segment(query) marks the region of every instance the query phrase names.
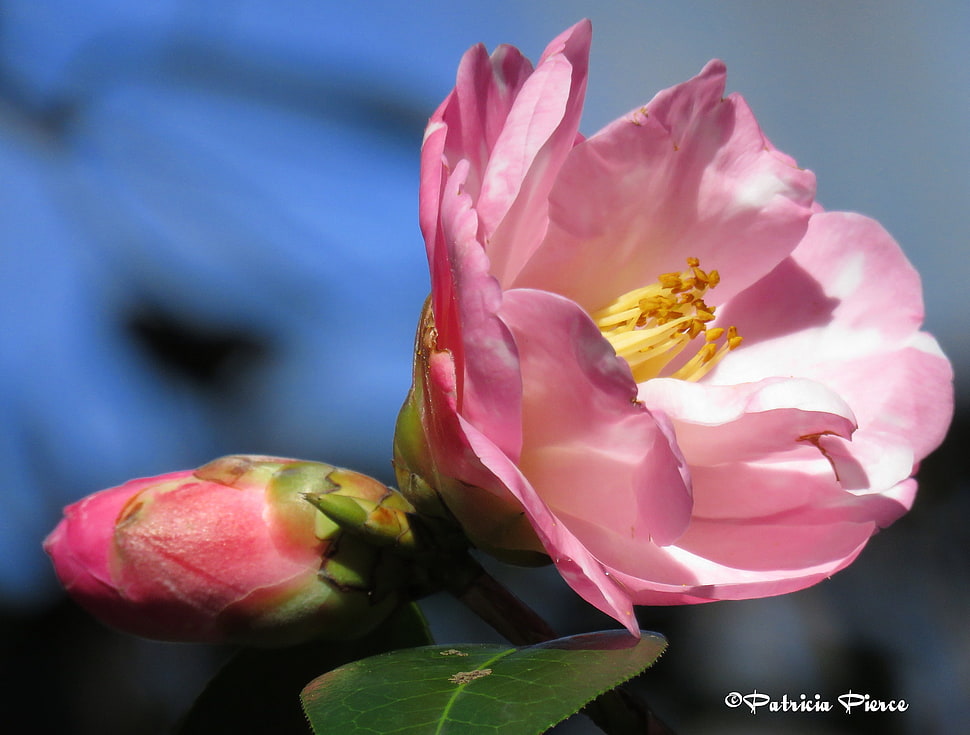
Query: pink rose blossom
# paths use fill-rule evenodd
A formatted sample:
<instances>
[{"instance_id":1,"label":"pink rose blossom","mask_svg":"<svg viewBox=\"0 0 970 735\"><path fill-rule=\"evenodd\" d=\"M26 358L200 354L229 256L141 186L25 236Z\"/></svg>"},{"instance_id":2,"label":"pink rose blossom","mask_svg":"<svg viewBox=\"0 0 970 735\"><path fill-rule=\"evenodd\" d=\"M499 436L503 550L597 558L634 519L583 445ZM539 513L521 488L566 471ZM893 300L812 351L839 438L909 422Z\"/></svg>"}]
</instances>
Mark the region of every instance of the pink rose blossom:
<instances>
[{"instance_id":1,"label":"pink rose blossom","mask_svg":"<svg viewBox=\"0 0 970 735\"><path fill-rule=\"evenodd\" d=\"M462 58L456 85L428 124L422 151L420 217L431 271L432 295L419 330L414 388L401 414L396 452L399 479L412 495L432 487L478 546L511 560L545 552L577 593L636 632L633 604L676 604L777 595L810 586L852 563L872 535L912 507L918 462L941 442L952 413L952 372L933 338L920 330L923 314L919 278L894 241L877 222L856 214L823 211L814 201L814 175L771 146L741 96L724 96L726 69L719 60L588 138L578 133L592 29L584 20L551 42L535 68L513 47L473 48Z\"/></svg>"},{"instance_id":2,"label":"pink rose blossom","mask_svg":"<svg viewBox=\"0 0 970 735\"><path fill-rule=\"evenodd\" d=\"M65 517L44 542L60 580L73 599L106 624L136 635L170 641L285 645L312 637L337 637L365 630L385 617L395 603L393 596L373 605L367 578L375 556L370 547L357 544L339 578L327 571L327 560L336 550L337 527L321 516L302 496L300 477L335 478L376 499L388 490L371 478L325 465L262 457L226 457L198 469L131 481L85 498L65 509Z\"/></svg>"}]
</instances>

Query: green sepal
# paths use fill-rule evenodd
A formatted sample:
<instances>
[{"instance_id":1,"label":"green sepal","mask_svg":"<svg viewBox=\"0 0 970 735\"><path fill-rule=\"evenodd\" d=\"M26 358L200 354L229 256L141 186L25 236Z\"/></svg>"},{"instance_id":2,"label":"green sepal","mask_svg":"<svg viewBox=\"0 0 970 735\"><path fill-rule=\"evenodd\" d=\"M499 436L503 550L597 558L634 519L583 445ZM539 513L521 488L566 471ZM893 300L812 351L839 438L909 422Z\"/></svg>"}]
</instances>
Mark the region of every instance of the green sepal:
<instances>
[{"instance_id":1,"label":"green sepal","mask_svg":"<svg viewBox=\"0 0 970 735\"><path fill-rule=\"evenodd\" d=\"M356 497L348 493L338 491L326 493L306 493L303 498L341 528L362 538L377 546L394 546L403 551L413 550L416 544L409 513L410 505L395 491L388 489L388 493L382 500L376 502L367 498ZM407 509L400 507L403 503Z\"/></svg>"}]
</instances>

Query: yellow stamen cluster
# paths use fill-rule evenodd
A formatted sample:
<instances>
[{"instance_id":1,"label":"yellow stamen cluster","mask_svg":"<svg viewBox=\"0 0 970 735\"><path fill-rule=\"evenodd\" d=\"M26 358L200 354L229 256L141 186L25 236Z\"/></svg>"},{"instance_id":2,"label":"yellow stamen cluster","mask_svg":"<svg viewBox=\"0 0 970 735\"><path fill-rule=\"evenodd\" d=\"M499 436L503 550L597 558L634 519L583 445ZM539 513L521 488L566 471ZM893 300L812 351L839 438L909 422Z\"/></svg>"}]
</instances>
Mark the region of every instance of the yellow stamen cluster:
<instances>
[{"instance_id":1,"label":"yellow stamen cluster","mask_svg":"<svg viewBox=\"0 0 970 735\"><path fill-rule=\"evenodd\" d=\"M659 376L666 366L679 355L690 342L703 334L704 341L693 357L668 376L694 382L707 374L728 351L736 348L742 341L735 327L707 327L714 319L715 307L706 304L703 297L708 290L716 287L720 279L717 270L703 271L697 258L687 258L688 268L682 272L661 274L655 283L629 292L591 315L619 355L629 363L635 380L641 382Z\"/></svg>"}]
</instances>

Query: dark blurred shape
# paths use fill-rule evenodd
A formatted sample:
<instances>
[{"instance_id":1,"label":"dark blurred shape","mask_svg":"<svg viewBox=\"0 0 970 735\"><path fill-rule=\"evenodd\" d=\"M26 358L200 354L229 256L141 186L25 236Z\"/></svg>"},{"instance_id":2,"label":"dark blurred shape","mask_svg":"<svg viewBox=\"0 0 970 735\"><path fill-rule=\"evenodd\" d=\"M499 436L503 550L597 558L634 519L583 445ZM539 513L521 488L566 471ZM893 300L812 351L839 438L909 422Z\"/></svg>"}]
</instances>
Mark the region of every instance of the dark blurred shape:
<instances>
[{"instance_id":1,"label":"dark blurred shape","mask_svg":"<svg viewBox=\"0 0 970 735\"><path fill-rule=\"evenodd\" d=\"M127 327L155 362L202 388L218 391L235 372L261 360L269 350L265 340L244 329L213 329L181 319L160 308L142 307L128 318Z\"/></svg>"},{"instance_id":2,"label":"dark blurred shape","mask_svg":"<svg viewBox=\"0 0 970 735\"><path fill-rule=\"evenodd\" d=\"M1 615L0 620L4 682L0 692L0 709L9 732L74 735L159 735L168 732L227 652L213 647L157 643L126 636L101 626L67 598L36 616Z\"/></svg>"}]
</instances>

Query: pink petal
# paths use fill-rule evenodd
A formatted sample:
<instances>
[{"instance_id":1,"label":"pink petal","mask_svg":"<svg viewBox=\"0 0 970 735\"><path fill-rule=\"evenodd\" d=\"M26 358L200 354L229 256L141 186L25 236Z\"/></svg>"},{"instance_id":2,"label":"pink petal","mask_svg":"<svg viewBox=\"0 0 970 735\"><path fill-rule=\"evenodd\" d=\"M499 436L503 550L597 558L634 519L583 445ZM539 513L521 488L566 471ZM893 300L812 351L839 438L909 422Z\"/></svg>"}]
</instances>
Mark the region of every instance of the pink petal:
<instances>
[{"instance_id":1,"label":"pink petal","mask_svg":"<svg viewBox=\"0 0 970 735\"><path fill-rule=\"evenodd\" d=\"M869 430L856 432L850 442L835 436L820 436L817 445L829 463L836 479L842 488L862 495L873 494L877 495L892 488L912 475L916 468L912 444L899 438ZM901 513L882 521L879 526L886 526Z\"/></svg>"},{"instance_id":2,"label":"pink petal","mask_svg":"<svg viewBox=\"0 0 970 735\"><path fill-rule=\"evenodd\" d=\"M522 416L524 442L518 467L554 513L584 518L608 534L619 533L643 540L651 539L660 544L672 543L683 531L689 521L691 506L689 481L683 459L673 446L663 426L635 400L636 387L625 362L616 356L588 316L574 303L557 295L534 291L513 290L506 292L501 315L516 339L524 387Z\"/></svg>"},{"instance_id":3,"label":"pink petal","mask_svg":"<svg viewBox=\"0 0 970 735\"><path fill-rule=\"evenodd\" d=\"M831 467L823 459L797 462L726 463L722 465L692 468L695 491L694 519L709 522L727 522L732 525L747 523L753 527L763 523L770 525L782 519L795 520L812 524L847 521L862 523L874 521L881 527L889 524L908 509L905 500L884 496L878 493L859 495L845 489L836 479ZM757 542L758 532L751 531L753 542Z\"/></svg>"},{"instance_id":4,"label":"pink petal","mask_svg":"<svg viewBox=\"0 0 970 735\"><path fill-rule=\"evenodd\" d=\"M453 288L447 251L439 217L442 191L453 167L463 160L469 161L464 184L466 193L477 199L488 158L519 89L532 72L532 64L512 46L500 46L491 57L480 43L466 52L459 67L455 88L434 113L426 130L422 147L419 218L426 245L431 274L432 290L438 328L447 333L453 332L458 318L454 311Z\"/></svg>"},{"instance_id":5,"label":"pink petal","mask_svg":"<svg viewBox=\"0 0 970 735\"><path fill-rule=\"evenodd\" d=\"M849 565L862 550L875 529L872 523L837 522L806 526L797 521L753 526L697 520L679 544L662 550L669 556L667 566L674 569L677 562L690 572L665 576L653 574L646 568L626 567L621 570L610 570L610 575L627 588L635 604L646 605L690 604L717 600L746 599L784 594L811 586ZM664 568L653 563L649 569Z\"/></svg>"},{"instance_id":6,"label":"pink petal","mask_svg":"<svg viewBox=\"0 0 970 735\"><path fill-rule=\"evenodd\" d=\"M443 164L443 151L447 134L447 127L433 121L427 128L421 154L419 209L419 222L425 242L431 280L432 300L436 310L436 322L445 333L457 333L457 315L454 308L454 293L447 250L441 228L440 217L441 196L448 172Z\"/></svg>"},{"instance_id":7,"label":"pink petal","mask_svg":"<svg viewBox=\"0 0 970 735\"><path fill-rule=\"evenodd\" d=\"M918 276L890 236L878 223L860 215L845 213L821 213L813 216L805 238L788 261L723 307L717 323L736 324L745 341L740 348L728 354L706 380L723 384L758 380L769 375L796 374L821 382L843 397L857 417L861 434L876 432L913 447L917 462L941 442L953 411L952 369L932 337L917 331L922 318L922 300Z\"/></svg>"},{"instance_id":8,"label":"pink petal","mask_svg":"<svg viewBox=\"0 0 970 735\"><path fill-rule=\"evenodd\" d=\"M700 257L702 268L719 270L723 280L709 303L718 304L767 273L794 249L806 229L814 193L814 176L772 150L744 101L736 95L722 100L726 70L720 62L710 62L696 78L659 94L651 103L608 126L571 150L550 196L550 228L545 240L512 284L553 291L568 296L589 310L597 309L620 294L655 281L661 273L683 270L687 256Z\"/></svg>"},{"instance_id":9,"label":"pink petal","mask_svg":"<svg viewBox=\"0 0 970 735\"><path fill-rule=\"evenodd\" d=\"M489 447L488 451L503 454L501 449L487 439L472 425L458 414L458 402L456 370L452 355L445 350L429 354L422 376L422 391L425 397L422 420L434 466L434 476L427 479L437 486L450 510L461 523L464 531L475 545L488 551L543 551L540 541L522 514L521 505L496 475L484 466L468 436L479 437L478 442Z\"/></svg>"},{"instance_id":10,"label":"pink petal","mask_svg":"<svg viewBox=\"0 0 970 735\"><path fill-rule=\"evenodd\" d=\"M635 604L686 604L719 599L741 599L779 594L805 588L851 563L876 528L871 517L881 514L887 517L905 512L906 501L877 495L857 497L840 489L831 477L806 475L796 464L785 467L734 464L696 470L698 504L689 529L673 546L659 547L620 536L610 539L589 535L581 518L570 521L570 525L615 580L628 590ZM720 506L720 515L711 519L702 514ZM774 505L778 510L762 516ZM721 499L709 497L713 493L721 495Z\"/></svg>"},{"instance_id":11,"label":"pink petal","mask_svg":"<svg viewBox=\"0 0 970 735\"><path fill-rule=\"evenodd\" d=\"M86 497L64 508L64 518L44 541L44 548L51 557L58 576L65 589L81 600L97 600L111 614L125 615L126 606L115 586L111 571L112 538L115 523L125 505L144 488L155 482L155 478L144 478ZM117 612L112 612L117 604Z\"/></svg>"},{"instance_id":12,"label":"pink petal","mask_svg":"<svg viewBox=\"0 0 970 735\"><path fill-rule=\"evenodd\" d=\"M910 448L916 463L941 444L952 417L954 396L952 366L942 354L935 340L927 333L915 333L908 344L895 351L846 361L840 364L832 363L814 372L820 381L831 386L851 404L864 434L883 435L888 442L903 444Z\"/></svg>"},{"instance_id":13,"label":"pink petal","mask_svg":"<svg viewBox=\"0 0 970 735\"><path fill-rule=\"evenodd\" d=\"M465 430L469 442L485 467L520 501L530 522L561 575L572 588L589 603L622 623L634 636L639 636L639 625L634 615L630 598L626 590L617 583L590 552L585 542L581 542L571 530L558 519L514 463L472 427L465 425Z\"/></svg>"},{"instance_id":14,"label":"pink petal","mask_svg":"<svg viewBox=\"0 0 970 735\"><path fill-rule=\"evenodd\" d=\"M469 162L470 170L467 186L470 194L477 200L480 195L483 177L496 143L502 133L508 116L523 86L533 72L532 64L514 46L502 45L490 56L480 43L466 52L459 67L455 89L431 120L432 127L441 122L447 129L446 143L443 149L444 159L452 169L461 159Z\"/></svg>"},{"instance_id":15,"label":"pink petal","mask_svg":"<svg viewBox=\"0 0 970 735\"><path fill-rule=\"evenodd\" d=\"M804 379L769 378L759 382L724 386L670 379L652 379L640 385L639 397L649 409L661 411L670 417L675 429L678 444L691 466L760 460L785 452L805 452L808 440L824 434L848 437L856 427L852 412L839 396L820 384Z\"/></svg>"},{"instance_id":16,"label":"pink petal","mask_svg":"<svg viewBox=\"0 0 970 735\"><path fill-rule=\"evenodd\" d=\"M535 71L522 86L491 154L477 205L482 223L482 237L487 242L493 272L503 284L508 284L545 236L548 220L548 198L562 163L576 142L585 94L592 27L588 21L581 21L549 44Z\"/></svg>"},{"instance_id":17,"label":"pink petal","mask_svg":"<svg viewBox=\"0 0 970 735\"><path fill-rule=\"evenodd\" d=\"M698 513L677 545L677 555L683 559L692 554L691 566L706 583L733 587L727 594L732 598L759 596L762 583L776 584L779 579L791 577L797 590L824 573L830 574L848 565L877 528L887 525L906 512L912 502L914 483L908 480L884 494L857 495L843 490L832 480L800 471L797 466L762 466L713 468L700 482L707 481L697 494L719 493L725 496L742 494L741 487L756 482L767 494L786 485L811 488L804 504L764 516L707 518Z\"/></svg>"},{"instance_id":18,"label":"pink petal","mask_svg":"<svg viewBox=\"0 0 970 735\"><path fill-rule=\"evenodd\" d=\"M503 298L500 286L491 274L489 261L477 237L478 221L470 196L464 191L465 177L469 169L467 161L462 161L449 178L441 199L441 219L456 296L460 334L451 334L439 327L439 345L452 351L456 363L459 401L458 411L514 459L518 457L522 439L520 418L521 384L515 343L505 324L496 316Z\"/></svg>"},{"instance_id":19,"label":"pink petal","mask_svg":"<svg viewBox=\"0 0 970 735\"><path fill-rule=\"evenodd\" d=\"M487 550L546 550L568 583L589 602L626 625L635 636L640 634L629 598L604 571L598 562L568 528L558 520L516 465L488 437L458 415L454 363L448 352L438 352L430 355L422 386L425 394L424 423L438 470L443 477L439 479L442 496L473 542ZM526 528L508 527L508 519L517 517L523 520ZM530 534L537 534L541 547L533 546L529 541ZM461 478L459 486L451 486L448 478Z\"/></svg>"},{"instance_id":20,"label":"pink petal","mask_svg":"<svg viewBox=\"0 0 970 735\"><path fill-rule=\"evenodd\" d=\"M875 530L873 522L830 521L812 524L797 516L772 523L765 522L732 524L721 521L711 522L697 518L677 547L702 559L708 559L721 567L717 572L714 566L693 565L707 585L749 585L789 578L813 577L823 570L831 572L844 566L844 559L856 555ZM730 598L736 598L740 590L735 589Z\"/></svg>"},{"instance_id":21,"label":"pink petal","mask_svg":"<svg viewBox=\"0 0 970 735\"><path fill-rule=\"evenodd\" d=\"M256 588L270 584L284 586L291 577L306 574L314 549L307 549L303 559L295 560L279 555L264 528L265 501L261 492L243 491L213 483L196 481L159 493L150 490L147 500L152 512L138 516L138 533L116 533L119 576L116 580L123 594L132 601L147 604L185 595L200 612L207 606L213 618L228 604ZM241 563L245 559L260 560L260 564ZM233 554L226 554L228 544L233 546ZM194 530L190 535L184 531L187 526ZM221 509L218 515L213 514L213 507Z\"/></svg>"}]
</instances>

